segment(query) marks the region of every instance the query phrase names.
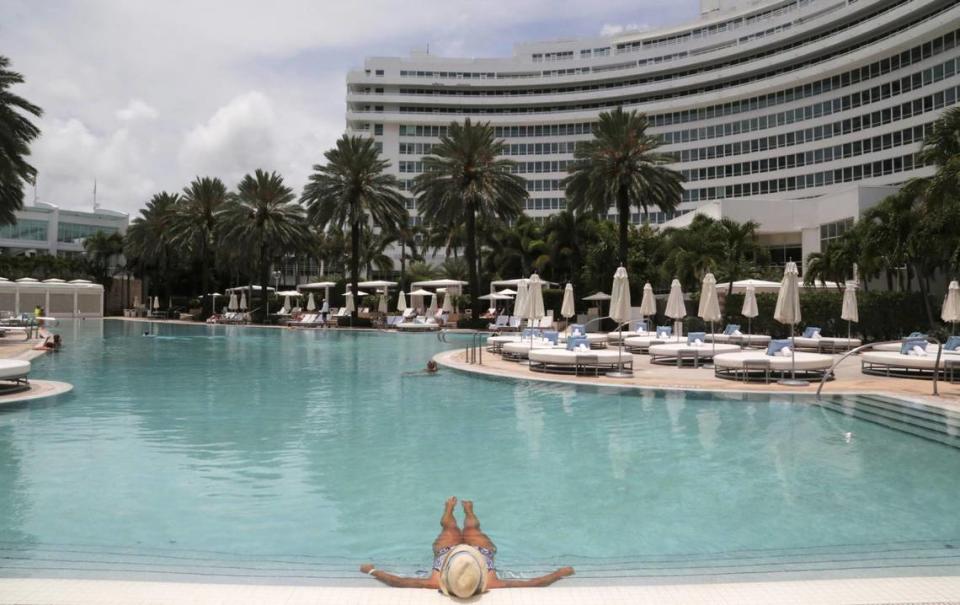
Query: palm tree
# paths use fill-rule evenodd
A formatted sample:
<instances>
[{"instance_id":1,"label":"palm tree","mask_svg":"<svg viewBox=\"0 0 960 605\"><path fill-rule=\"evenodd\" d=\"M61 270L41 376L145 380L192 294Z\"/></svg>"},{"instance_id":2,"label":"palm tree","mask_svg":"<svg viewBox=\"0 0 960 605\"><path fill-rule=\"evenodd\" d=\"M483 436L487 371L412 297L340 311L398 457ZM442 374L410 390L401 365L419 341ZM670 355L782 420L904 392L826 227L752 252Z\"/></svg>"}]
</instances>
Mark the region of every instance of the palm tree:
<instances>
[{"instance_id":1,"label":"palm tree","mask_svg":"<svg viewBox=\"0 0 960 605\"><path fill-rule=\"evenodd\" d=\"M0 56L0 225L14 224L16 220L15 212L23 207L23 183L33 183L36 177L36 169L25 160L30 153L29 144L40 135L40 131L28 118L26 114L38 117L42 114L42 110L22 97L11 92L9 87L25 82L22 75L9 69L10 61L6 56Z\"/></svg>"},{"instance_id":2,"label":"palm tree","mask_svg":"<svg viewBox=\"0 0 960 605\"><path fill-rule=\"evenodd\" d=\"M87 269L96 282L104 286L105 290L108 294L112 286L113 276L116 269L116 260L123 252L123 238L119 233L115 232L108 234L102 231L98 231L84 239L83 244L86 257Z\"/></svg>"},{"instance_id":3,"label":"palm tree","mask_svg":"<svg viewBox=\"0 0 960 605\"><path fill-rule=\"evenodd\" d=\"M218 214L222 220L221 240L224 245L246 249L254 261L261 288L260 316L266 316L271 260L301 250L310 238L303 208L295 203L296 197L292 189L286 186L278 173L257 169L253 175L246 174L238 185L236 191Z\"/></svg>"},{"instance_id":4,"label":"palm tree","mask_svg":"<svg viewBox=\"0 0 960 605\"><path fill-rule=\"evenodd\" d=\"M180 203L176 205L169 221L168 239L170 243L185 250L187 256L199 263L201 279L201 294L204 309L208 309L206 301L210 288L211 267L214 263L213 254L216 248L216 238L219 213L228 198L227 189L219 178L197 177L183 191Z\"/></svg>"},{"instance_id":5,"label":"palm tree","mask_svg":"<svg viewBox=\"0 0 960 605\"><path fill-rule=\"evenodd\" d=\"M332 226L342 229L349 228L351 244L350 259L350 280L352 292L358 292L358 280L360 260L360 242L363 228L370 221L375 228L391 230L408 220L404 197L399 190L399 182L395 176L385 173L390 163L381 157L371 138L344 135L336 142L336 146L325 153L326 165L316 165L299 201L307 206L309 219L323 229Z\"/></svg>"},{"instance_id":6,"label":"palm tree","mask_svg":"<svg viewBox=\"0 0 960 605\"><path fill-rule=\"evenodd\" d=\"M477 223L482 221L488 224L515 219L521 214L523 202L527 196L525 180L512 172L515 162L499 157L504 142L495 138L494 129L487 123L472 123L468 117L463 124L455 122L449 125L447 132L432 149L432 154L423 158L424 172L414 180L414 192L418 197L418 206L422 216L429 217L432 224L446 225L461 224L465 226L465 255L468 266L473 316L478 318L482 307L478 260Z\"/></svg>"},{"instance_id":7,"label":"palm tree","mask_svg":"<svg viewBox=\"0 0 960 605\"><path fill-rule=\"evenodd\" d=\"M726 300L730 300L733 288L733 282L750 274L756 270L759 259L765 255L765 249L760 246L757 231L760 225L754 221L749 221L741 223L723 216L715 225L716 236L721 243L722 255L719 267L723 278L729 282Z\"/></svg>"},{"instance_id":8,"label":"palm tree","mask_svg":"<svg viewBox=\"0 0 960 605\"><path fill-rule=\"evenodd\" d=\"M664 230L666 253L662 268L664 281L668 281L672 277L677 277L686 289L696 289L707 272L716 272L723 257L723 244L715 235L717 227L717 221L705 215L696 215L687 228L672 228Z\"/></svg>"},{"instance_id":9,"label":"palm tree","mask_svg":"<svg viewBox=\"0 0 960 605\"><path fill-rule=\"evenodd\" d=\"M422 232L419 228L413 225L408 222L404 222L389 230L382 231L380 235L381 241L386 245L399 245L400 249L400 266L399 287L401 291L405 290L407 261L409 260L417 261L423 259L419 251L420 247L417 241L418 235Z\"/></svg>"},{"instance_id":10,"label":"palm tree","mask_svg":"<svg viewBox=\"0 0 960 605\"><path fill-rule=\"evenodd\" d=\"M574 154L574 161L569 170L570 174L563 181L571 210L580 213L588 213L604 218L612 204L617 208L619 232L619 262L626 265L628 258L628 234L632 207L641 208L645 214L650 206L656 206L665 212L674 210L682 198L682 174L665 166L677 160L673 156L655 151L662 144L659 138L647 133L648 123L645 115L635 111L625 112L619 107L613 111L601 113L593 132L594 139L577 144Z\"/></svg>"},{"instance_id":11,"label":"palm tree","mask_svg":"<svg viewBox=\"0 0 960 605\"><path fill-rule=\"evenodd\" d=\"M124 252L129 265L136 267L141 278L145 278L148 272L155 274L158 280L165 283L169 281L168 271L175 255L167 234L167 230L172 215L180 200L179 195L161 192L152 197L138 217L132 221L125 235Z\"/></svg>"},{"instance_id":12,"label":"palm tree","mask_svg":"<svg viewBox=\"0 0 960 605\"><path fill-rule=\"evenodd\" d=\"M922 161L926 164L934 164L937 169L935 174L929 181L929 191L927 196L932 204L942 204L945 199L957 200L957 192L960 188L960 107L955 107L946 111L934 122L932 132L924 141L920 156Z\"/></svg>"},{"instance_id":13,"label":"palm tree","mask_svg":"<svg viewBox=\"0 0 960 605\"><path fill-rule=\"evenodd\" d=\"M277 173L257 169L254 174L246 174L237 186L237 192L231 195L218 214L221 221L220 240L223 246L247 250L261 289L260 315L264 318L266 314L271 261L289 253L294 253L304 248L309 239L309 232L303 208L295 203L296 197L292 189L284 184L282 176Z\"/></svg>"}]
</instances>

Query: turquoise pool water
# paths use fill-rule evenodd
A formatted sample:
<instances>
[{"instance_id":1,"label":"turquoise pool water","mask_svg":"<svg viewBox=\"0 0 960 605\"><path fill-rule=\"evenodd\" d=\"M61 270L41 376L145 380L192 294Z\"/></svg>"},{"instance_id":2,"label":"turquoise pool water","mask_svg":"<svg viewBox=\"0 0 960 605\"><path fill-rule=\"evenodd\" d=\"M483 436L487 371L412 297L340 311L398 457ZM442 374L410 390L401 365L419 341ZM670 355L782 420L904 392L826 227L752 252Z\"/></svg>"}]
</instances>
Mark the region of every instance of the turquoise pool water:
<instances>
[{"instance_id":1,"label":"turquoise pool water","mask_svg":"<svg viewBox=\"0 0 960 605\"><path fill-rule=\"evenodd\" d=\"M608 392L484 379L444 370L432 377L420 371L431 354L458 345L440 343L434 336L159 325L146 337L142 323L87 321L63 324L66 350L35 362L34 377L71 381L76 391L55 399L0 408L0 575L123 575L155 579L181 576L321 582L356 577L356 565L367 560L408 573L427 568L443 500L451 495L474 500L482 524L500 548L499 565L511 573L531 573L561 562L578 566L578 579L676 578L795 571L816 575L839 569L858 574L957 572L960 550L960 451L784 397L765 399L690 393Z\"/></svg>"}]
</instances>

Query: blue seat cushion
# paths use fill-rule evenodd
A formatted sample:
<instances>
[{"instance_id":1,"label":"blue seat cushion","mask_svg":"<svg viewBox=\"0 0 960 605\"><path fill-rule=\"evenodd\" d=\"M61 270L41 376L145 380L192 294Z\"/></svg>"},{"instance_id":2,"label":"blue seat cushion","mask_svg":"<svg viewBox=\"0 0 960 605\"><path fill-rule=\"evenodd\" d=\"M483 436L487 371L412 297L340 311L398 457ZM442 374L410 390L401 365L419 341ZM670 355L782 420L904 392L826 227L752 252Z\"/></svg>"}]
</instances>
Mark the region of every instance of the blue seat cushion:
<instances>
[{"instance_id":1,"label":"blue seat cushion","mask_svg":"<svg viewBox=\"0 0 960 605\"><path fill-rule=\"evenodd\" d=\"M820 333L821 329L819 327L809 326L803 331L802 338L813 338Z\"/></svg>"},{"instance_id":2,"label":"blue seat cushion","mask_svg":"<svg viewBox=\"0 0 960 605\"><path fill-rule=\"evenodd\" d=\"M664 335L668 337L672 335L672 326L657 326L656 333L658 337Z\"/></svg>"},{"instance_id":3,"label":"blue seat cushion","mask_svg":"<svg viewBox=\"0 0 960 605\"><path fill-rule=\"evenodd\" d=\"M687 343L690 344L694 343L698 338L701 342L705 342L705 332L689 332L688 334Z\"/></svg>"},{"instance_id":4,"label":"blue seat cushion","mask_svg":"<svg viewBox=\"0 0 960 605\"><path fill-rule=\"evenodd\" d=\"M779 339L775 340L771 340L767 348L766 354L769 356L773 356L778 354L780 350L791 345L790 339Z\"/></svg>"},{"instance_id":5,"label":"blue seat cushion","mask_svg":"<svg viewBox=\"0 0 960 605\"><path fill-rule=\"evenodd\" d=\"M736 324L727 324L724 330L723 334L727 336L733 335L736 331L740 329L740 325Z\"/></svg>"},{"instance_id":6,"label":"blue seat cushion","mask_svg":"<svg viewBox=\"0 0 960 605\"><path fill-rule=\"evenodd\" d=\"M960 346L960 336L950 336L944 345L944 349L950 351L957 351Z\"/></svg>"},{"instance_id":7,"label":"blue seat cushion","mask_svg":"<svg viewBox=\"0 0 960 605\"><path fill-rule=\"evenodd\" d=\"M572 324L570 327L572 335L586 335L584 324Z\"/></svg>"},{"instance_id":8,"label":"blue seat cushion","mask_svg":"<svg viewBox=\"0 0 960 605\"><path fill-rule=\"evenodd\" d=\"M586 345L589 349L589 344L586 338L582 337L572 337L567 339L566 344L566 349L572 351L578 349L581 344Z\"/></svg>"},{"instance_id":9,"label":"blue seat cushion","mask_svg":"<svg viewBox=\"0 0 960 605\"><path fill-rule=\"evenodd\" d=\"M900 353L904 355L908 354L916 345L925 350L929 342L924 338L916 338L910 337L903 340L901 346Z\"/></svg>"}]
</instances>

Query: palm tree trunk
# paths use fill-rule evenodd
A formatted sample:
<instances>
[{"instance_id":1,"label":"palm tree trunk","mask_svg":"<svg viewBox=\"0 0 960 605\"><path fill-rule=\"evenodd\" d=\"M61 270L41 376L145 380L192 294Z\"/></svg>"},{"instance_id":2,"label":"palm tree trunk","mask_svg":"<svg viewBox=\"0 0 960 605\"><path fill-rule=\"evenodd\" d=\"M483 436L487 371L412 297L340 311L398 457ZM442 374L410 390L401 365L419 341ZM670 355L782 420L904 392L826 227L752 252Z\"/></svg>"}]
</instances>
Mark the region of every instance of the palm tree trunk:
<instances>
[{"instance_id":1,"label":"palm tree trunk","mask_svg":"<svg viewBox=\"0 0 960 605\"><path fill-rule=\"evenodd\" d=\"M480 294L479 273L478 275L476 248L476 218L474 209L472 203L466 213L466 239L465 254L468 266L468 272L470 284L472 317L475 319L480 317L481 310L481 302L478 297Z\"/></svg>"},{"instance_id":2,"label":"palm tree trunk","mask_svg":"<svg viewBox=\"0 0 960 605\"><path fill-rule=\"evenodd\" d=\"M630 215L630 208L626 187L620 187L617 198L619 237L619 263L626 267L627 262L628 248L628 239Z\"/></svg>"},{"instance_id":3,"label":"palm tree trunk","mask_svg":"<svg viewBox=\"0 0 960 605\"><path fill-rule=\"evenodd\" d=\"M933 330L936 324L933 311L928 293L928 289L919 268L914 265L914 272L916 272L918 284L923 301L929 327Z\"/></svg>"},{"instance_id":4,"label":"palm tree trunk","mask_svg":"<svg viewBox=\"0 0 960 605\"><path fill-rule=\"evenodd\" d=\"M350 290L353 294L354 311L351 315L352 320L356 320L359 306L356 293L359 292L358 285L359 261L360 237L360 223L354 222L351 226L351 245L350 268L350 278L351 288Z\"/></svg>"},{"instance_id":5,"label":"palm tree trunk","mask_svg":"<svg viewBox=\"0 0 960 605\"><path fill-rule=\"evenodd\" d=\"M202 290L201 295L201 320L206 320L206 310L207 296L209 289L209 269L207 247L206 241L201 246L201 286Z\"/></svg>"}]
</instances>

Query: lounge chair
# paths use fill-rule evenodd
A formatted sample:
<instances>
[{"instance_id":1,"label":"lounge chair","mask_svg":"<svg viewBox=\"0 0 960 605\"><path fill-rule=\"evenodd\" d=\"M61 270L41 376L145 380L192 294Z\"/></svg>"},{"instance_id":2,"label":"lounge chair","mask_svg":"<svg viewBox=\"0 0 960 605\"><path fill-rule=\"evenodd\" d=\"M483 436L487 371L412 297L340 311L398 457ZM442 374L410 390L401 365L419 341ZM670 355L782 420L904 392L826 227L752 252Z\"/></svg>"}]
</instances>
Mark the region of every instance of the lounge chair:
<instances>
[{"instance_id":1,"label":"lounge chair","mask_svg":"<svg viewBox=\"0 0 960 605\"><path fill-rule=\"evenodd\" d=\"M936 370L940 377L948 379L952 383L960 372L960 337L952 336L942 347L928 342L926 338L906 338L900 344L899 350L889 350L885 345L860 354L862 373L883 376L894 376L910 378L931 378ZM938 351L940 359L938 363Z\"/></svg>"},{"instance_id":2,"label":"lounge chair","mask_svg":"<svg viewBox=\"0 0 960 605\"><path fill-rule=\"evenodd\" d=\"M616 344L620 342L621 338L624 339L635 336L645 336L649 335L648 328L648 324L646 320L632 320L627 324L622 331L615 330L607 334L607 339L612 344Z\"/></svg>"},{"instance_id":3,"label":"lounge chair","mask_svg":"<svg viewBox=\"0 0 960 605\"><path fill-rule=\"evenodd\" d=\"M418 317L411 321L406 321L398 323L396 327L398 331L409 332L422 332L439 330L440 327L434 318L426 319L422 317Z\"/></svg>"},{"instance_id":4,"label":"lounge chair","mask_svg":"<svg viewBox=\"0 0 960 605\"><path fill-rule=\"evenodd\" d=\"M554 331L541 332L529 329L524 331L519 340L505 342L500 345L500 351L504 360L513 360L526 359L530 350L545 349L551 349L559 347L563 348L565 346L558 344L558 332Z\"/></svg>"},{"instance_id":5,"label":"lounge chair","mask_svg":"<svg viewBox=\"0 0 960 605\"><path fill-rule=\"evenodd\" d=\"M487 338L487 348L489 352L496 353L500 353L504 345L511 342L518 342L522 339L520 334L510 334L506 335L497 335Z\"/></svg>"},{"instance_id":6,"label":"lounge chair","mask_svg":"<svg viewBox=\"0 0 960 605\"><path fill-rule=\"evenodd\" d=\"M510 318L509 316L505 315L500 315L495 318L493 323L488 324L488 330L495 331L501 330L506 325Z\"/></svg>"},{"instance_id":7,"label":"lounge chair","mask_svg":"<svg viewBox=\"0 0 960 605\"><path fill-rule=\"evenodd\" d=\"M765 348L771 340L771 336L759 334L748 334L740 332L740 324L728 324L722 333L716 334L706 334L706 341L710 342L735 344L747 347L752 346Z\"/></svg>"},{"instance_id":8,"label":"lounge chair","mask_svg":"<svg viewBox=\"0 0 960 605\"><path fill-rule=\"evenodd\" d=\"M585 340L591 349L603 349L607 348L607 333L587 333L583 324L571 324L565 334L560 337L561 342L568 342L572 339L581 338Z\"/></svg>"},{"instance_id":9,"label":"lounge chair","mask_svg":"<svg viewBox=\"0 0 960 605\"><path fill-rule=\"evenodd\" d=\"M716 355L713 360L715 375L720 378L739 380L743 382L761 380L768 383L774 374L787 375L792 372L799 376L820 378L830 369L834 360L834 356L808 352L789 351L790 340L772 340L766 350L747 350Z\"/></svg>"},{"instance_id":10,"label":"lounge chair","mask_svg":"<svg viewBox=\"0 0 960 605\"><path fill-rule=\"evenodd\" d=\"M530 371L582 374L590 373L598 376L601 370L611 370L619 368L632 368L633 357L625 352L621 355L619 351L610 349L602 350L591 349L585 339L573 343L575 348L564 348L534 349L528 353Z\"/></svg>"},{"instance_id":11,"label":"lounge chair","mask_svg":"<svg viewBox=\"0 0 960 605\"><path fill-rule=\"evenodd\" d=\"M693 367L698 368L700 364L712 359L716 355L741 351L740 345L725 343L706 343L704 332L689 332L685 342L676 343L676 342L649 345L650 363L667 364L676 362L677 367L682 367L684 360L692 360Z\"/></svg>"},{"instance_id":12,"label":"lounge chair","mask_svg":"<svg viewBox=\"0 0 960 605\"><path fill-rule=\"evenodd\" d=\"M832 353L849 350L862 345L862 340L854 338L830 337L825 337L821 335L821 328L811 326L806 328L803 334L794 338L795 345L798 350L814 350L818 352L823 352L828 351Z\"/></svg>"},{"instance_id":13,"label":"lounge chair","mask_svg":"<svg viewBox=\"0 0 960 605\"><path fill-rule=\"evenodd\" d=\"M653 332L643 336L636 336L624 338L624 346L633 353L647 353L651 345L666 344L670 342L677 342L677 340L673 335L672 326L658 326Z\"/></svg>"}]
</instances>

